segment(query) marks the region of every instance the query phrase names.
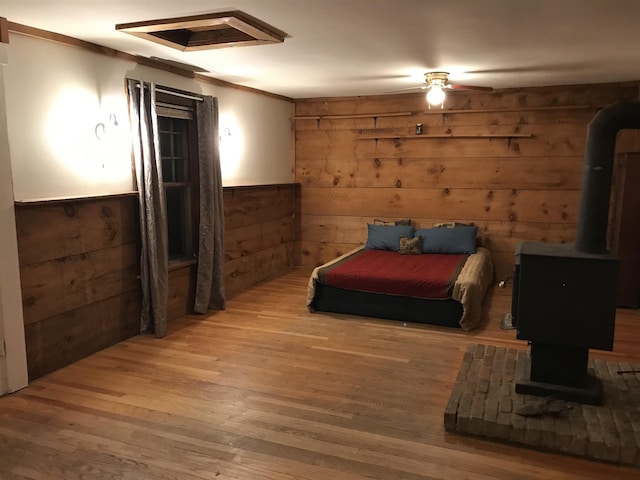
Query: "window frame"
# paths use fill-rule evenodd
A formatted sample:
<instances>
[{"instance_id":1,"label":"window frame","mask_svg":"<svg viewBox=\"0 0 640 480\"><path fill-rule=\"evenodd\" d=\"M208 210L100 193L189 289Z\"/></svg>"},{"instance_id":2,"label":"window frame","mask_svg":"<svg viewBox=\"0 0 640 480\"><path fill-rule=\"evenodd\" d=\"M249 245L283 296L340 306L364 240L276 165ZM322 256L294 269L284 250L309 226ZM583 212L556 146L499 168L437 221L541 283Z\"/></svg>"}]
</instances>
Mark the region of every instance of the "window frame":
<instances>
[{"instance_id":1,"label":"window frame","mask_svg":"<svg viewBox=\"0 0 640 480\"><path fill-rule=\"evenodd\" d=\"M167 212L167 232L169 237L169 223L167 203L167 190L173 188L186 189L184 211L186 224L180 234L183 250L179 256L169 256L169 267L195 261L198 253L199 212L199 196L198 135L196 108L196 100L181 97L180 95L194 96L189 92L183 92L165 87L158 87L162 90L175 91L177 95L156 91L156 114L158 122L158 143L160 147L160 157L164 165L162 142L162 135L160 131L160 117L187 120L187 140L185 144L187 151L186 159L187 165L185 170L187 177L186 182L166 182L163 174L163 182L162 187L165 194L165 208Z\"/></svg>"}]
</instances>

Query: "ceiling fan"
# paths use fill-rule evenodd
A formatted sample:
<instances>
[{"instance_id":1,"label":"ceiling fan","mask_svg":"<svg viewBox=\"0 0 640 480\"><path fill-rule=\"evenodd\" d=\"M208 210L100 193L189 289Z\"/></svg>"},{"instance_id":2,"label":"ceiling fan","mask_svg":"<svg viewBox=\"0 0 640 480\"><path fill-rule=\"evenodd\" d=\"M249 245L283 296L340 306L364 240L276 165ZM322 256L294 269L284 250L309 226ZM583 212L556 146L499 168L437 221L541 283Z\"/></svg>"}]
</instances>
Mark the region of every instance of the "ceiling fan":
<instances>
[{"instance_id":1,"label":"ceiling fan","mask_svg":"<svg viewBox=\"0 0 640 480\"><path fill-rule=\"evenodd\" d=\"M429 72L425 74L424 85L417 87L411 87L402 91L405 91L418 89L423 90L427 90L426 98L430 107L439 105L442 109L446 95L445 90L465 90L488 91L493 91L492 87L475 86L455 84L448 83L448 72Z\"/></svg>"}]
</instances>

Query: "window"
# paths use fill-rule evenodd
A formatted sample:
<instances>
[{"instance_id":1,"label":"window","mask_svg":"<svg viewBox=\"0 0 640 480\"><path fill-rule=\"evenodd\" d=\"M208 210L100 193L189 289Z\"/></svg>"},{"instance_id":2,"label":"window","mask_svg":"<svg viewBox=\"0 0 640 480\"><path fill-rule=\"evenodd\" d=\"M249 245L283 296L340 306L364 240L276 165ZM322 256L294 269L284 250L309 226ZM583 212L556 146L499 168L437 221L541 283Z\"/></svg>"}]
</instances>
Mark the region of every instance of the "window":
<instances>
[{"instance_id":1,"label":"window","mask_svg":"<svg viewBox=\"0 0 640 480\"><path fill-rule=\"evenodd\" d=\"M196 228L198 221L198 179L197 156L197 132L194 114L194 101L162 93L157 93L157 109L160 150L162 165L163 187L165 191L166 202L169 262L173 262L193 259L196 253Z\"/></svg>"}]
</instances>

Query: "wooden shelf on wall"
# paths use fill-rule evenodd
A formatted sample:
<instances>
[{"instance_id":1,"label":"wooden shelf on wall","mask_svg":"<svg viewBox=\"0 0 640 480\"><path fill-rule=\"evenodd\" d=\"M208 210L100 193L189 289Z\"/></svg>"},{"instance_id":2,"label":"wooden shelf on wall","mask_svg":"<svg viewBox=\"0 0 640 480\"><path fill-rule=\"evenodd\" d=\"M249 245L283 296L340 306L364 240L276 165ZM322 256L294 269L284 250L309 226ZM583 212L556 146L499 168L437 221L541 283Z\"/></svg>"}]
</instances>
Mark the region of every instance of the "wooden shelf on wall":
<instances>
[{"instance_id":1,"label":"wooden shelf on wall","mask_svg":"<svg viewBox=\"0 0 640 480\"><path fill-rule=\"evenodd\" d=\"M374 118L411 116L418 115L433 115L454 114L467 113L471 114L476 113L494 113L524 111L543 111L566 110L595 109L602 108L602 106L586 105L554 105L552 106L520 106L505 108L481 109L470 109L430 110L415 112L410 111L381 113L351 114L306 115L290 117L293 120L308 120L341 119Z\"/></svg>"},{"instance_id":2,"label":"wooden shelf on wall","mask_svg":"<svg viewBox=\"0 0 640 480\"><path fill-rule=\"evenodd\" d=\"M599 106L587 105L555 105L553 106L519 106L504 108L482 109L474 109L428 110L419 113L422 115L434 115L449 114L472 113L497 113L523 111L544 111L567 110L597 109L603 107Z\"/></svg>"},{"instance_id":3,"label":"wooden shelf on wall","mask_svg":"<svg viewBox=\"0 0 640 480\"><path fill-rule=\"evenodd\" d=\"M297 116L292 117L293 120L311 120L334 119L346 119L369 118L395 117L408 116L412 116L414 112L410 112L405 112L379 113L360 114L340 115L341 114L323 115Z\"/></svg>"},{"instance_id":4,"label":"wooden shelf on wall","mask_svg":"<svg viewBox=\"0 0 640 480\"><path fill-rule=\"evenodd\" d=\"M513 133L511 134L472 134L466 135L444 134L433 134L411 135L391 135L387 134L375 135L365 135L358 137L359 140L376 139L374 140L387 139L432 139L455 138L509 138L507 139L516 138L532 138L533 134L525 134Z\"/></svg>"}]
</instances>

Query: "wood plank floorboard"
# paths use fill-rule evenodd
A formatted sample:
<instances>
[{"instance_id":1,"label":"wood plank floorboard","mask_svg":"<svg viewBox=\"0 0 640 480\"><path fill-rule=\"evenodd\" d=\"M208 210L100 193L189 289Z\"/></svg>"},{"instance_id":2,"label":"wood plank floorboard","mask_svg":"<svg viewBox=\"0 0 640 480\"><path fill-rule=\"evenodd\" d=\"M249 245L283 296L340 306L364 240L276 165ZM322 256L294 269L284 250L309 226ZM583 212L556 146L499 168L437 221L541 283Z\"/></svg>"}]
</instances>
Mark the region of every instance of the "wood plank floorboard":
<instances>
[{"instance_id":1,"label":"wood plank floorboard","mask_svg":"<svg viewBox=\"0 0 640 480\"><path fill-rule=\"evenodd\" d=\"M510 310L509 291L493 290L486 299L483 324L473 332L440 327L325 313L309 313L305 305L309 269L298 269L230 298L227 310L206 316L184 316L172 322L164 339L139 335L34 381L22 391L0 398L0 479L158 479L390 480L525 479L640 479L640 469L590 461L444 432L443 413L468 343L483 343L526 350L526 343L515 339L515 331L499 329L501 315ZM591 352L592 357L640 363L640 312L633 310L618 310L614 352Z\"/></svg>"}]
</instances>

